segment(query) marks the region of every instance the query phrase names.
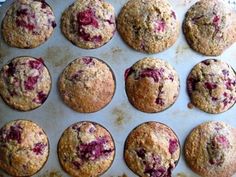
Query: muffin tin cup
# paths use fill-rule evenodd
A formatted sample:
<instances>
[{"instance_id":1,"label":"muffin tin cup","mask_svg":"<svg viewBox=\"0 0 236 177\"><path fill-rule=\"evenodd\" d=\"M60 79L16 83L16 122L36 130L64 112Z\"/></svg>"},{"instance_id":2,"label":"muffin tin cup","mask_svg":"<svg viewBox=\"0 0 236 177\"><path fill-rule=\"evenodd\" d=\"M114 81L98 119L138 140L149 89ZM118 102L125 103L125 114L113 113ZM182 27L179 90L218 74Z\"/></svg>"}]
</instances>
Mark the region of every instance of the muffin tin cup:
<instances>
[{"instance_id":1,"label":"muffin tin cup","mask_svg":"<svg viewBox=\"0 0 236 177\"><path fill-rule=\"evenodd\" d=\"M232 69L236 76L236 74L235 69L228 63L219 59L212 58L208 58L208 59L203 60L195 64L189 73L186 80L186 85L188 85L188 83L190 75L196 66L203 62L207 61L208 60L212 60L225 62L229 67L230 68ZM226 110L218 113L208 112L205 111L200 108L199 109L196 105L196 109L198 109L208 114L216 115L217 114L223 115L223 113L224 113L231 109L235 106L236 102L236 100L233 105ZM191 102L191 95L189 89L188 91L188 86L186 86L186 90L190 100L190 101L189 105L190 104L194 107L195 107L194 103Z\"/></svg>"},{"instance_id":2,"label":"muffin tin cup","mask_svg":"<svg viewBox=\"0 0 236 177\"><path fill-rule=\"evenodd\" d=\"M38 122L33 121L29 119L17 119L15 120L11 120L14 121L28 121L33 123L40 127L45 135L47 136L48 144L48 155L46 160L40 169L33 174L33 175L37 175L38 172L42 170L47 163L50 155L51 150L50 147L50 139L49 139L47 134L44 129L43 129L41 125L38 124ZM5 126L12 121L9 121L7 122L2 126L0 128L4 127ZM5 171L6 174L9 174L7 173L9 172ZM26 176L20 176L23 177L28 177ZM0 174L2 175L1 172L0 170Z\"/></svg>"},{"instance_id":3,"label":"muffin tin cup","mask_svg":"<svg viewBox=\"0 0 236 177\"><path fill-rule=\"evenodd\" d=\"M80 124L85 122L94 124L98 124L97 125L102 127L103 128L109 133L114 144L114 156L112 161L109 167L100 175L99 176L103 175L104 174L110 169L113 164L114 161L116 157L116 145L114 139L112 135L108 129L102 125L96 122L92 121L82 121L78 122L75 122L74 124ZM62 168L63 168L63 167L60 160L59 159L59 152L58 154L59 148L59 144L60 140L59 139L57 146L57 151L58 159ZM70 127L67 127L61 135L61 137L63 136L64 132L68 130L71 126L73 126L73 124L72 125L68 126ZM66 173L67 173L65 169L63 169Z\"/></svg>"},{"instance_id":4,"label":"muffin tin cup","mask_svg":"<svg viewBox=\"0 0 236 177\"><path fill-rule=\"evenodd\" d=\"M43 65L47 70L49 74L51 83L50 84L50 88L46 98L45 97L45 101L40 105L32 109L27 110L23 110L17 109L9 105L8 104L5 100L1 94L0 96L5 103L7 105L12 109L13 109L20 112L27 112L32 111L39 108L40 107L44 105L44 104L47 100L50 95L52 87L52 76L49 69L45 63L44 64L44 59L43 61ZM38 58L30 56L18 56L12 59L8 62L1 66L3 67L1 69L0 68L1 72L4 66L9 64L10 63L15 59L21 57L28 57L38 60Z\"/></svg>"},{"instance_id":5,"label":"muffin tin cup","mask_svg":"<svg viewBox=\"0 0 236 177\"><path fill-rule=\"evenodd\" d=\"M92 56L80 56L78 57L69 63L67 65L63 70L60 75L57 82L57 85L58 89L57 87L59 94L60 94L61 94L59 90L60 85L59 87L60 78L61 78L63 74L66 69L67 68L75 61L78 59L82 59L83 57L87 58L85 57L90 57L95 59L104 64L108 67L110 72L111 72L114 82L114 92L112 96L110 101L108 102L102 107L98 110L93 112L86 112L87 113L85 114L95 113L105 108L106 107L111 103L116 92L116 77L113 70L110 65L103 60ZM62 101L63 101L66 106L70 108L76 112L78 112L64 102L62 96L60 95ZM85 113L85 112L81 112L81 113Z\"/></svg>"},{"instance_id":6,"label":"muffin tin cup","mask_svg":"<svg viewBox=\"0 0 236 177\"><path fill-rule=\"evenodd\" d=\"M125 141L125 143L123 153L123 157L125 160L125 150L127 145L127 141L131 133L138 128L144 124L149 123L157 123L165 126L165 127L170 129L177 138L179 146L179 150L180 150L179 156L177 161L175 161L175 167L172 172L172 173L174 172L176 167L177 167L181 157L182 149L182 148L179 138L173 129L167 125L163 123L155 121L147 121L149 122L145 122L141 124L140 124L137 126L132 130L130 132ZM126 162L125 162L128 167L133 173L137 175L137 173L130 168Z\"/></svg>"}]
</instances>

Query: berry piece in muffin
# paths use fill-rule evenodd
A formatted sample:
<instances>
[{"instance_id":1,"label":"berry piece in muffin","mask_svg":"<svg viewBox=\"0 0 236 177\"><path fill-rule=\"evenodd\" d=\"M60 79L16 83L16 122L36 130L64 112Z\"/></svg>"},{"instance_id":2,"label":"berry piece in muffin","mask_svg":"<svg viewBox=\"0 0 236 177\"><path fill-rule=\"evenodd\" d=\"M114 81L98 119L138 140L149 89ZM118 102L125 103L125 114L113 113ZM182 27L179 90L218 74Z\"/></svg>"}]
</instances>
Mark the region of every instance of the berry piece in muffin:
<instances>
[{"instance_id":1,"label":"berry piece in muffin","mask_svg":"<svg viewBox=\"0 0 236 177\"><path fill-rule=\"evenodd\" d=\"M188 164L192 170L201 176L208 177L229 177L233 175L236 171L235 155L236 147L235 129L226 124L222 122L208 122L200 125L193 129L192 131L188 136L186 140L184 150L185 158Z\"/></svg>"},{"instance_id":2,"label":"berry piece in muffin","mask_svg":"<svg viewBox=\"0 0 236 177\"><path fill-rule=\"evenodd\" d=\"M236 99L236 75L233 69L226 63L219 60L212 59L208 59L201 62L194 66L187 79L187 88L192 104L202 110L208 113L221 113L226 111L232 107L235 103Z\"/></svg>"},{"instance_id":3,"label":"berry piece in muffin","mask_svg":"<svg viewBox=\"0 0 236 177\"><path fill-rule=\"evenodd\" d=\"M162 51L168 48L173 45L176 41L179 35L179 24L176 15L171 6L167 0L129 0L122 9L118 17L117 26L118 30L120 34L123 39L129 46L138 51L149 53L157 53Z\"/></svg>"},{"instance_id":4,"label":"berry piece in muffin","mask_svg":"<svg viewBox=\"0 0 236 177\"><path fill-rule=\"evenodd\" d=\"M38 172L42 168L46 162L48 158L49 152L49 144L47 136L43 130L43 129L33 122L26 120L16 120L8 123L0 129L0 153L1 151L0 160L0 168L12 176L31 176Z\"/></svg>"},{"instance_id":5,"label":"berry piece in muffin","mask_svg":"<svg viewBox=\"0 0 236 177\"><path fill-rule=\"evenodd\" d=\"M113 36L116 30L115 13L113 6L103 0L77 0L65 10L62 16L61 21L61 28L64 35L69 40L78 47L87 49L98 48L102 46L108 42Z\"/></svg>"},{"instance_id":6,"label":"berry piece in muffin","mask_svg":"<svg viewBox=\"0 0 236 177\"><path fill-rule=\"evenodd\" d=\"M96 123L90 122L80 122L72 125L64 131L62 135L58 144L58 154L61 165L66 172L72 176L77 177L99 176L109 169L114 159L115 153L115 147L114 142L109 132L105 128L100 125Z\"/></svg>"},{"instance_id":7,"label":"berry piece in muffin","mask_svg":"<svg viewBox=\"0 0 236 177\"><path fill-rule=\"evenodd\" d=\"M18 110L23 111L29 111L39 107L45 102L49 94L51 87L51 77L49 72L42 59L42 58L37 59L30 57L17 57L10 61L8 64L4 65L0 72L0 94L4 101L11 107Z\"/></svg>"},{"instance_id":8,"label":"berry piece in muffin","mask_svg":"<svg viewBox=\"0 0 236 177\"><path fill-rule=\"evenodd\" d=\"M125 74L125 78L126 92L129 100L132 105L139 110L145 112L153 113L162 111L166 109L172 105L176 100L179 94L179 90L180 86L178 74L177 73L172 66L165 61L158 59L149 58L145 58L135 63L131 68L126 70Z\"/></svg>"},{"instance_id":9,"label":"berry piece in muffin","mask_svg":"<svg viewBox=\"0 0 236 177\"><path fill-rule=\"evenodd\" d=\"M58 84L60 94L63 100L69 107L78 112L89 113L98 111L107 105L111 100L114 94L115 90L115 79L113 73L108 65L102 61L98 59L91 57L82 57L75 60L68 65L63 72L60 77L59 82L59 86Z\"/></svg>"},{"instance_id":10,"label":"berry piece in muffin","mask_svg":"<svg viewBox=\"0 0 236 177\"><path fill-rule=\"evenodd\" d=\"M11 5L6 14L3 20L2 25L2 30L3 38L6 42L8 44L13 47L22 48L34 48L40 45L46 41L52 34L56 26L55 17L51 8L45 1L27 0L17 0Z\"/></svg>"},{"instance_id":11,"label":"berry piece in muffin","mask_svg":"<svg viewBox=\"0 0 236 177\"><path fill-rule=\"evenodd\" d=\"M140 125L133 130L129 135L125 143L124 156L127 166L136 174L143 177L167 177L172 176L172 171L176 166L180 157L180 144L178 138L171 128L165 125L157 122L148 122Z\"/></svg>"},{"instance_id":12,"label":"berry piece in muffin","mask_svg":"<svg viewBox=\"0 0 236 177\"><path fill-rule=\"evenodd\" d=\"M183 30L187 41L192 49L202 54L210 56L217 56L223 53L224 50L233 44L236 40L236 15L235 11L231 9L227 3L221 0L200 0L191 7L186 14L185 19L183 25Z\"/></svg>"}]
</instances>

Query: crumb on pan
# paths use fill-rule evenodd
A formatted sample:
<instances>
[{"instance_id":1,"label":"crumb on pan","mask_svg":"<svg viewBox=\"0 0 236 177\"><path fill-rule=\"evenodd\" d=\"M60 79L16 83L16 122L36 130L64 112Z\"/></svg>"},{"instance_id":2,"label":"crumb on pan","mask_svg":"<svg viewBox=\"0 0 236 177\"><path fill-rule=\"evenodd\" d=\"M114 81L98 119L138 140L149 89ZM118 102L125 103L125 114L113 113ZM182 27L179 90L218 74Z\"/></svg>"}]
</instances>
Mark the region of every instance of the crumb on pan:
<instances>
[{"instance_id":1,"label":"crumb on pan","mask_svg":"<svg viewBox=\"0 0 236 177\"><path fill-rule=\"evenodd\" d=\"M189 104L187 105L189 109L193 109L194 107L194 105L190 102L191 103L187 103Z\"/></svg>"},{"instance_id":2,"label":"crumb on pan","mask_svg":"<svg viewBox=\"0 0 236 177\"><path fill-rule=\"evenodd\" d=\"M44 174L39 177L63 177L63 176L60 171L54 170L51 171L47 170Z\"/></svg>"},{"instance_id":3,"label":"crumb on pan","mask_svg":"<svg viewBox=\"0 0 236 177\"><path fill-rule=\"evenodd\" d=\"M112 115L114 115L114 125L118 128L122 127L129 122L132 118L129 113L125 110L125 107L128 105L124 104L122 104L116 107L112 110Z\"/></svg>"},{"instance_id":4,"label":"crumb on pan","mask_svg":"<svg viewBox=\"0 0 236 177\"><path fill-rule=\"evenodd\" d=\"M182 172L180 173L179 173L175 176L178 177L190 177L188 176Z\"/></svg>"}]
</instances>

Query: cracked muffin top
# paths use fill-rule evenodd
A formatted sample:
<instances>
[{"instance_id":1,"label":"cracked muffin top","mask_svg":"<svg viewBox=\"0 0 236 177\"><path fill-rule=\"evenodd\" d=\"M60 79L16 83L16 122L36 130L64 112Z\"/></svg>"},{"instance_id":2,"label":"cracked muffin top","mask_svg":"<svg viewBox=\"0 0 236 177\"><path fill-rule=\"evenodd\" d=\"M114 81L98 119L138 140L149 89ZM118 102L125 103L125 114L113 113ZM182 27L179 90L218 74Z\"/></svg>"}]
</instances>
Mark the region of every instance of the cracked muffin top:
<instances>
[{"instance_id":1,"label":"cracked muffin top","mask_svg":"<svg viewBox=\"0 0 236 177\"><path fill-rule=\"evenodd\" d=\"M176 15L171 6L167 0L129 0L122 9L118 17L117 26L119 32L123 39L127 44L133 48L138 51L149 53L157 53L162 51L168 48L174 44L178 37L179 33L179 24Z\"/></svg>"},{"instance_id":2,"label":"cracked muffin top","mask_svg":"<svg viewBox=\"0 0 236 177\"><path fill-rule=\"evenodd\" d=\"M61 27L62 31L67 39L77 46L81 48L89 49L98 48L102 46L108 42L113 36L116 30L115 11L112 5L108 3L103 0L76 0L73 4L68 7L64 12L61 19Z\"/></svg>"},{"instance_id":3,"label":"cracked muffin top","mask_svg":"<svg viewBox=\"0 0 236 177\"><path fill-rule=\"evenodd\" d=\"M124 152L124 156L126 163L131 170L138 175L144 177L155 177L160 176L167 177L171 176L172 171L176 166L178 162L180 155L180 144L178 138L171 128L165 125L157 122L147 122L140 125L133 130L131 132L126 140Z\"/></svg>"},{"instance_id":4,"label":"cracked muffin top","mask_svg":"<svg viewBox=\"0 0 236 177\"><path fill-rule=\"evenodd\" d=\"M125 78L126 92L129 100L132 105L139 110L145 112L153 113L162 111L166 109L172 105L176 100L179 94L179 90L180 86L178 74L170 64L163 60L150 58L144 58L136 63L130 68L126 70L125 74Z\"/></svg>"},{"instance_id":5,"label":"cracked muffin top","mask_svg":"<svg viewBox=\"0 0 236 177\"><path fill-rule=\"evenodd\" d=\"M111 165L113 161L115 154L115 146L112 138L109 132L105 128L98 124L93 122L80 122L72 125L64 131L63 135L62 135L58 144L58 154L60 162L64 170L69 174L74 177L94 177L102 175Z\"/></svg>"},{"instance_id":6,"label":"cracked muffin top","mask_svg":"<svg viewBox=\"0 0 236 177\"><path fill-rule=\"evenodd\" d=\"M236 76L234 70L226 63L219 60L212 59L208 59L201 62L194 66L187 79L187 88L192 104L202 110L209 113L215 113L213 114L224 112L226 111L234 105L236 100Z\"/></svg>"},{"instance_id":7,"label":"cracked muffin top","mask_svg":"<svg viewBox=\"0 0 236 177\"><path fill-rule=\"evenodd\" d=\"M6 172L12 176L31 176L38 172L42 168L46 162L49 154L49 144L47 136L43 130L38 125L31 121L25 120L16 120L8 123L0 129L0 153L1 151L0 160L0 167Z\"/></svg>"},{"instance_id":8,"label":"cracked muffin top","mask_svg":"<svg viewBox=\"0 0 236 177\"><path fill-rule=\"evenodd\" d=\"M13 47L22 48L35 48L43 43L52 35L53 31L56 26L55 17L52 10L48 4L44 0L40 1L32 0L17 0L11 5L6 14L3 20L2 25L2 32L3 38L7 44Z\"/></svg>"},{"instance_id":9,"label":"cracked muffin top","mask_svg":"<svg viewBox=\"0 0 236 177\"><path fill-rule=\"evenodd\" d=\"M0 94L4 101L11 107L18 110L23 111L29 111L39 107L45 102L49 94L51 87L51 77L48 70L44 64L43 60L40 58L38 59L30 57L17 57L10 61L8 64L4 65L0 72Z\"/></svg>"},{"instance_id":10,"label":"cracked muffin top","mask_svg":"<svg viewBox=\"0 0 236 177\"><path fill-rule=\"evenodd\" d=\"M98 111L103 108L112 100L115 90L115 78L110 68L107 64L100 60L93 57L82 57L75 60L68 65L60 76L59 81L58 88L61 96L63 100L69 107L78 112L89 113Z\"/></svg>"},{"instance_id":11,"label":"cracked muffin top","mask_svg":"<svg viewBox=\"0 0 236 177\"><path fill-rule=\"evenodd\" d=\"M222 122L208 122L200 125L193 129L192 131L188 136L185 143L184 152L187 163L191 168L191 169L197 173L201 176L208 177L231 177L236 171L235 154L236 148L235 129L226 124Z\"/></svg>"},{"instance_id":12,"label":"cracked muffin top","mask_svg":"<svg viewBox=\"0 0 236 177\"><path fill-rule=\"evenodd\" d=\"M233 44L236 40L236 15L235 11L231 9L228 4L221 0L200 0L189 9L187 13L183 24L183 28L185 36L191 48L200 53L210 56L217 56L223 53L224 50Z\"/></svg>"}]
</instances>

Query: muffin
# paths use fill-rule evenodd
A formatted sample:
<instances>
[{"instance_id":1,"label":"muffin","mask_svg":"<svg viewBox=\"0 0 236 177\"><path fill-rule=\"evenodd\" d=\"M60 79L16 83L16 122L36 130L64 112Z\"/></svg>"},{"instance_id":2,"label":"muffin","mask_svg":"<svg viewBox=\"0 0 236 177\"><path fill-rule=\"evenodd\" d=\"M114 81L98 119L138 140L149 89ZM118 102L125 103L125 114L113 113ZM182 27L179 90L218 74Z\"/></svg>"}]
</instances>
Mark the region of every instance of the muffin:
<instances>
[{"instance_id":1,"label":"muffin","mask_svg":"<svg viewBox=\"0 0 236 177\"><path fill-rule=\"evenodd\" d=\"M149 53L157 53L162 51L168 48L173 45L176 41L179 35L179 24L176 15L171 6L167 0L129 0L122 9L119 15L117 25L118 30L120 34L123 39L129 46L138 51Z\"/></svg>"},{"instance_id":2,"label":"muffin","mask_svg":"<svg viewBox=\"0 0 236 177\"><path fill-rule=\"evenodd\" d=\"M129 135L125 143L124 156L127 165L133 172L139 176L146 177L155 177L159 176L164 177L171 176L172 171L176 166L178 162L180 155L180 144L178 139L175 133L167 126L163 124L156 122L148 122L140 125L133 130Z\"/></svg>"},{"instance_id":3,"label":"muffin","mask_svg":"<svg viewBox=\"0 0 236 177\"><path fill-rule=\"evenodd\" d=\"M56 26L55 17L51 8L45 1L27 0L18 0L14 1L8 10L2 22L2 32L3 38L7 44L13 47L22 48L35 48L43 43L52 35L53 31Z\"/></svg>"},{"instance_id":4,"label":"muffin","mask_svg":"<svg viewBox=\"0 0 236 177\"><path fill-rule=\"evenodd\" d=\"M72 125L66 129L62 135L58 144L58 154L61 166L68 174L74 177L94 177L102 175L106 171L108 170L112 163L115 155L115 147L114 142L109 132L105 128L98 124L93 122L80 122Z\"/></svg>"},{"instance_id":5,"label":"muffin","mask_svg":"<svg viewBox=\"0 0 236 177\"><path fill-rule=\"evenodd\" d=\"M12 176L31 176L38 172L42 168L46 162L48 158L49 152L49 144L47 136L43 130L43 129L33 122L26 120L16 120L8 123L0 129L0 153L1 151L0 160L0 168Z\"/></svg>"},{"instance_id":6,"label":"muffin","mask_svg":"<svg viewBox=\"0 0 236 177\"><path fill-rule=\"evenodd\" d=\"M115 79L113 73L108 65L102 61L93 57L82 57L75 60L68 65L60 76L58 85L60 94L63 100L69 107L78 112L85 113L89 113L98 111L107 105L111 101L115 91Z\"/></svg>"},{"instance_id":7,"label":"muffin","mask_svg":"<svg viewBox=\"0 0 236 177\"><path fill-rule=\"evenodd\" d=\"M185 158L188 164L192 170L201 176L208 177L231 177L236 171L235 153L236 149L235 129L226 124L222 122L208 122L200 125L193 129L191 133L188 136L186 140L184 150Z\"/></svg>"},{"instance_id":8,"label":"muffin","mask_svg":"<svg viewBox=\"0 0 236 177\"><path fill-rule=\"evenodd\" d=\"M221 0L200 0L189 9L185 17L183 25L183 30L187 41L192 49L202 54L210 56L217 56L222 54L224 50L233 44L236 40L236 15L235 11L230 8L228 4Z\"/></svg>"},{"instance_id":9,"label":"muffin","mask_svg":"<svg viewBox=\"0 0 236 177\"><path fill-rule=\"evenodd\" d=\"M201 62L194 66L194 67L188 76L187 81L187 88L192 104L202 110L206 112L215 114L224 112L231 108L235 104L236 98L236 76L234 70L226 63L219 60L212 59L208 59Z\"/></svg>"},{"instance_id":10,"label":"muffin","mask_svg":"<svg viewBox=\"0 0 236 177\"><path fill-rule=\"evenodd\" d=\"M44 103L48 96L51 88L51 78L49 72L41 58L38 59L30 57L18 57L11 60L8 64L4 65L0 72L0 94L4 101L12 108L16 109L20 111L27 111L32 110L40 106Z\"/></svg>"},{"instance_id":11,"label":"muffin","mask_svg":"<svg viewBox=\"0 0 236 177\"><path fill-rule=\"evenodd\" d=\"M132 105L136 108L141 111L150 113L159 112L164 110L171 106L176 100L179 94L179 90L180 86L178 74L177 73L172 66L165 61L158 59L149 58L145 58L135 63L131 68L126 70L125 75L125 82L126 92L129 100Z\"/></svg>"},{"instance_id":12,"label":"muffin","mask_svg":"<svg viewBox=\"0 0 236 177\"><path fill-rule=\"evenodd\" d=\"M116 30L115 11L112 5L108 3L103 0L77 0L65 10L62 16L61 21L61 29L66 38L72 42L72 43L81 48L88 49L98 48L102 46L108 42L113 36Z\"/></svg>"}]
</instances>

